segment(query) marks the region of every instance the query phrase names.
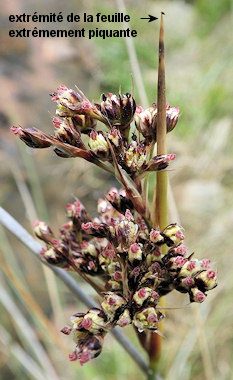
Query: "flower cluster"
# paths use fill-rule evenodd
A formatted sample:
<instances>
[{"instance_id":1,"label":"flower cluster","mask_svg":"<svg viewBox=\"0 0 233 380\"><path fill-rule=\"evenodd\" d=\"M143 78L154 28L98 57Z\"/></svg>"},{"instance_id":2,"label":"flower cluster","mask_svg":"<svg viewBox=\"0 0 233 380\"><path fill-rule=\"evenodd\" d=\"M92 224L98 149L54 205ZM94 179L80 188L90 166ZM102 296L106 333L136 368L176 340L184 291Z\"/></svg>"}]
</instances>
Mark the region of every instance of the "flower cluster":
<instances>
[{"instance_id":1,"label":"flower cluster","mask_svg":"<svg viewBox=\"0 0 233 380\"><path fill-rule=\"evenodd\" d=\"M184 236L182 228L174 223L161 230L152 227L150 212L142 188L142 179L151 171L164 170L175 157L173 153L153 157L153 149L156 142L157 109L156 105L144 110L141 106L136 106L135 100L129 93L125 94L103 96L100 104L90 102L80 90L76 92L61 85L52 96L52 100L57 103L57 110L53 122L55 129L54 136L49 136L34 128L12 127L12 131L29 146L33 148L45 148L51 146L59 157L80 157L93 163L113 174L123 187L120 191L113 187L106 196L98 201L98 217L92 218L79 200L66 206L68 221L61 227L59 236L55 236L53 232L47 224L39 220L35 221L35 235L45 243L41 255L46 262L78 273L94 287L102 298L101 308L93 308L84 313L75 314L71 319L71 324L61 329L64 334L72 333L76 346L69 360L79 360L81 365L98 356L102 349L104 337L115 325L122 327L133 324L140 332L146 330L157 331L159 321L164 317L159 307L160 298L173 290L188 294L191 302L203 302L207 292L217 286L216 272L212 270L208 259L199 260L187 253L187 249L183 244ZM174 129L179 117L179 108L166 107L167 133ZM88 143L84 143L83 135L88 136ZM97 275L99 282L94 282ZM99 130L99 122L103 126Z\"/></svg>"},{"instance_id":2,"label":"flower cluster","mask_svg":"<svg viewBox=\"0 0 233 380\"><path fill-rule=\"evenodd\" d=\"M133 178L143 174L148 171L164 169L175 156L169 155L151 158L152 142L156 142L156 133L152 132L156 129L157 110L156 105L143 111L142 107L137 107L134 98L128 93L117 96L109 93L108 96L102 95L102 102L99 104L90 102L80 91L76 92L62 85L52 95L52 100L57 103L56 117L52 118L55 129L54 137L47 135L35 128L24 128L17 126L11 128L13 132L31 148L45 148L53 146L56 154L61 157L81 157L98 165L100 161L107 161L113 164L119 165L127 174ZM179 114L179 109L167 107L167 131L173 130L177 122ZM88 146L83 142L82 133L89 136ZM97 121L103 122L104 130L97 130ZM134 128L130 128L130 123L135 121Z\"/></svg>"},{"instance_id":3,"label":"flower cluster","mask_svg":"<svg viewBox=\"0 0 233 380\"><path fill-rule=\"evenodd\" d=\"M148 226L143 218L135 211L131 202L127 197L125 191L112 188L104 199L100 199L98 203L98 217L93 219L88 215L83 205L79 201L66 205L69 221L62 226L58 240L54 235L51 229L43 222L35 221L35 234L46 243L46 247L41 253L48 263L66 268L88 276L101 276L103 301L100 309L92 309L83 314L78 313L71 318L71 326L67 326L61 331L66 334L72 333L76 346L74 352L70 355L71 360L79 359L81 364L99 355L105 334L116 325L123 327L132 323L140 332L146 330L157 331L159 321L163 318L163 314L159 311L159 303L160 297L175 289L183 293L188 293L191 302L203 302L207 291L213 289L216 285L216 272L210 268L210 261L206 259L200 260L192 258L193 254L189 255L183 243L184 236L182 228L176 224L170 224L164 230L159 231ZM162 253L162 246L167 246L166 254Z\"/></svg>"}]
</instances>

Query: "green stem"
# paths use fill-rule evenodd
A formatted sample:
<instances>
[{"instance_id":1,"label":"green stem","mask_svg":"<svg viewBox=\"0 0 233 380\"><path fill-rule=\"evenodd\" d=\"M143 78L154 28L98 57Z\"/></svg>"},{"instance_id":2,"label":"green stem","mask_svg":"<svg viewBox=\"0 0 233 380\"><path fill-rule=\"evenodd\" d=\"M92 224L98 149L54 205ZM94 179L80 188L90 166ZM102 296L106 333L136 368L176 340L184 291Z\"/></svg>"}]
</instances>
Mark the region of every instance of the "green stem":
<instances>
[{"instance_id":1,"label":"green stem","mask_svg":"<svg viewBox=\"0 0 233 380\"><path fill-rule=\"evenodd\" d=\"M147 378L147 380L156 380L157 376L157 367L158 366L154 367L153 363L150 362L149 364L149 368Z\"/></svg>"},{"instance_id":2,"label":"green stem","mask_svg":"<svg viewBox=\"0 0 233 380\"><path fill-rule=\"evenodd\" d=\"M158 77L157 107L157 128L156 132L157 138L157 155L163 155L167 153L166 138L166 99L165 76L164 53L164 40L163 17L162 13L161 15L159 42L159 54ZM156 186L153 203L153 226L161 230L167 226L167 171L157 171L156 176ZM148 379L151 380L156 378L158 364L160 356L162 339L160 335L151 333L151 338L149 354L150 366L148 375ZM163 247L161 252L162 252L167 248Z\"/></svg>"}]
</instances>

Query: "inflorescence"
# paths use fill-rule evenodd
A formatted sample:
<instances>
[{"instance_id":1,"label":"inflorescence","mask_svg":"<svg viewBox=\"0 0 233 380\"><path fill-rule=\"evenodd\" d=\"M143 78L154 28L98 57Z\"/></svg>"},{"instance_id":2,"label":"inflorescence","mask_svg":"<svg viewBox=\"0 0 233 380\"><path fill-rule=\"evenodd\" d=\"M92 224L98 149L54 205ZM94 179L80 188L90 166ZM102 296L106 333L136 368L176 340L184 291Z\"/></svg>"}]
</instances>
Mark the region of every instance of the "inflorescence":
<instances>
[{"instance_id":1,"label":"inflorescence","mask_svg":"<svg viewBox=\"0 0 233 380\"><path fill-rule=\"evenodd\" d=\"M183 245L184 235L183 229L175 223L169 225L161 231L152 224L148 205L143 194L142 183L145 176L151 171L164 170L176 156L171 154L153 157L153 150L156 139L157 105L144 110L141 106L137 106L133 97L128 93L124 95L102 95L102 102L98 104L90 102L80 90L76 92L61 85L52 96L52 100L57 103L57 116L53 120L55 131L54 136L49 136L34 128L12 127L12 131L31 148L44 148L52 146L59 157L80 157L113 174L120 183L122 190L112 188L104 198L98 201L98 217L92 218L79 200L66 206L68 221L61 227L59 237L55 236L47 224L39 220L35 221L35 235L45 242L45 247L41 253L44 260L53 265L77 272L94 287L102 299L100 308L93 308L84 313L78 313L71 317L71 323L61 330L65 335L72 333L76 346L69 360L79 360L81 365L96 357L100 354L106 333L116 326L123 327L132 324L141 332L145 330L158 331L158 324L164 316L159 307L160 298L175 289L180 292L188 294L191 302L203 302L206 297L206 293L217 285L216 272L212 270L208 259L199 260L193 258L193 254L188 254L188 249ZM179 116L179 109L166 106L167 132L171 131L177 123ZM88 136L88 146L83 140L83 134ZM103 124L102 130L97 129L99 121Z\"/></svg>"}]
</instances>

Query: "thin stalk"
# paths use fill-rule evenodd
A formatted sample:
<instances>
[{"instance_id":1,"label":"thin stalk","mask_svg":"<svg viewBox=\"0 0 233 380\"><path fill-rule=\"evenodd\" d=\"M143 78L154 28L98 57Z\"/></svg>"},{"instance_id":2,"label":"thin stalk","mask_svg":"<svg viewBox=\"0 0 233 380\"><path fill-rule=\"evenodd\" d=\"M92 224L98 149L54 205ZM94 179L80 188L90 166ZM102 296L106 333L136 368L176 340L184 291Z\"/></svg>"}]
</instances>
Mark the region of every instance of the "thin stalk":
<instances>
[{"instance_id":1,"label":"thin stalk","mask_svg":"<svg viewBox=\"0 0 233 380\"><path fill-rule=\"evenodd\" d=\"M27 214L31 222L39 217L48 220L48 214L46 204L44 198L43 192L39 178L37 174L36 166L32 156L30 160L29 160L26 154L24 147L19 144L19 148L27 171L27 176L29 181L31 185L32 192L35 202L34 203L26 183L20 170L18 166L14 163L13 167L11 164L11 169L16 181L17 186L20 190L21 185L21 190L20 192L25 208ZM42 267L42 269L45 279L49 297L52 308L56 326L63 324L62 313L62 309L61 302L55 278L54 274L45 267ZM27 207L29 203L30 207ZM27 191L24 193L25 189Z\"/></svg>"},{"instance_id":2,"label":"thin stalk","mask_svg":"<svg viewBox=\"0 0 233 380\"><path fill-rule=\"evenodd\" d=\"M143 107L147 107L148 103L148 100L146 92L140 67L137 56L133 38L129 37L131 38L125 38L125 42L130 61L131 66L133 75L137 88L140 101ZM124 0L116 0L116 2L119 12L121 12L125 14L127 13ZM130 26L129 25L128 23L123 22L123 28L126 29Z\"/></svg>"},{"instance_id":3,"label":"thin stalk","mask_svg":"<svg viewBox=\"0 0 233 380\"><path fill-rule=\"evenodd\" d=\"M22 348L20 344L16 343L13 340L10 335L4 327L0 324L0 350L2 357L6 356L10 356L10 360L6 360L6 364L10 370L17 374L17 366L15 371L14 368L15 361L19 363L20 367L24 368L24 369L29 375L30 379L37 380L45 380L44 374L42 369L32 357Z\"/></svg>"},{"instance_id":4,"label":"thin stalk","mask_svg":"<svg viewBox=\"0 0 233 380\"><path fill-rule=\"evenodd\" d=\"M5 260L6 259L0 258L1 270L5 273L7 280L11 282L21 299L28 309L36 318L36 319L44 329L46 332L47 336L49 336L51 341L55 343L65 354L66 352L66 347L65 345L58 335L55 327L45 315L39 305L25 288L21 281L17 277Z\"/></svg>"},{"instance_id":5,"label":"thin stalk","mask_svg":"<svg viewBox=\"0 0 233 380\"><path fill-rule=\"evenodd\" d=\"M7 290L4 283L1 280L0 285L0 302L3 307L7 310L15 327L15 331L17 331L17 335L19 336L20 340L26 344L32 353L40 364L41 369L43 369L44 375L45 380L60 380L59 376L56 371L53 364L43 346L39 340L33 328L29 324L20 310L17 306Z\"/></svg>"},{"instance_id":6,"label":"thin stalk","mask_svg":"<svg viewBox=\"0 0 233 380\"><path fill-rule=\"evenodd\" d=\"M163 17L163 13L161 13L159 40L159 53L158 76L157 105L157 128L156 132L157 136L157 155L163 155L167 153L166 138L167 131L166 128L166 98L165 75L164 50L164 36ZM156 176L156 185L153 203L153 226L161 230L167 226L167 171L157 171ZM149 349L150 370L147 378L151 380L156 377L157 368L161 350L162 341L162 337L158 334L151 333L150 350ZM164 300L160 306L164 306ZM163 247L162 251L166 249Z\"/></svg>"}]
</instances>

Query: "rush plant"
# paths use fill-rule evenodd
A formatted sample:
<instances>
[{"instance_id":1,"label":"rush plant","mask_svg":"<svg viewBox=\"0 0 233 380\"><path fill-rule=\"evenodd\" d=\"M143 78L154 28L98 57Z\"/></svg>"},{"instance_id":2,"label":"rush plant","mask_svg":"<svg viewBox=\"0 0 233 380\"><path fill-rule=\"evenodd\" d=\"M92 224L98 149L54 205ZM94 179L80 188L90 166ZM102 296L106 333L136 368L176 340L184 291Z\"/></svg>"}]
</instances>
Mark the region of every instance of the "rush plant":
<instances>
[{"instance_id":1,"label":"rush plant","mask_svg":"<svg viewBox=\"0 0 233 380\"><path fill-rule=\"evenodd\" d=\"M147 378L154 379L161 346L160 322L164 318L161 298L174 290L188 294L191 302L201 303L205 300L207 292L217 286L216 273L211 267L209 259L197 260L184 244L184 230L175 221L167 222L167 167L175 158L175 154L168 154L166 146L166 134L174 129L179 119L179 109L166 105L165 84L163 23L163 16L161 16L159 47L158 90L157 103L146 109L136 104L134 97L130 93L102 95L101 103L91 103L80 90L75 91L62 85L52 94L52 101L57 103L56 117L52 118L55 129L53 137L33 128L12 127L12 131L31 148L42 148L53 147L54 152L60 157L85 159L115 176L120 185L119 189L113 188L98 201L96 218L92 218L79 199L66 206L67 221L61 226L59 236L55 236L51 228L44 222L39 220L35 221L35 235L44 242L44 248L41 252L43 259L50 264L75 272L88 282L96 291L100 298L100 307L77 313L71 317L71 322L61 330L64 334L73 336L75 347L70 356L71 361L78 360L81 365L97 357L101 353L105 335L115 326L123 327L132 324L136 330L140 343L147 353L150 361L150 370ZM156 185L153 201L148 195L148 175L152 171L156 177Z\"/></svg>"}]
</instances>

